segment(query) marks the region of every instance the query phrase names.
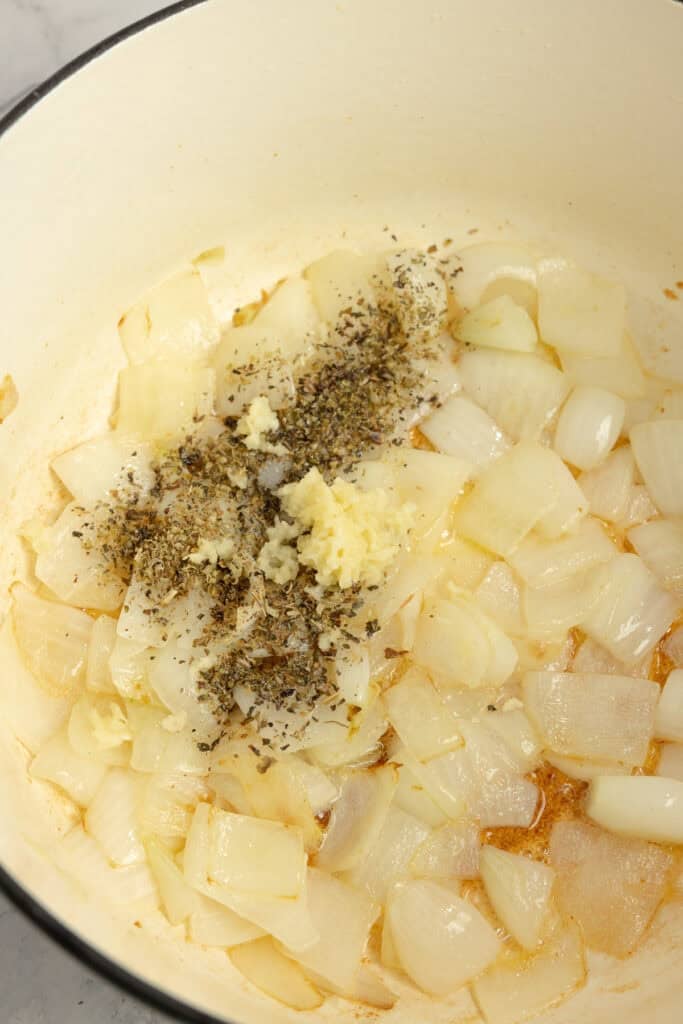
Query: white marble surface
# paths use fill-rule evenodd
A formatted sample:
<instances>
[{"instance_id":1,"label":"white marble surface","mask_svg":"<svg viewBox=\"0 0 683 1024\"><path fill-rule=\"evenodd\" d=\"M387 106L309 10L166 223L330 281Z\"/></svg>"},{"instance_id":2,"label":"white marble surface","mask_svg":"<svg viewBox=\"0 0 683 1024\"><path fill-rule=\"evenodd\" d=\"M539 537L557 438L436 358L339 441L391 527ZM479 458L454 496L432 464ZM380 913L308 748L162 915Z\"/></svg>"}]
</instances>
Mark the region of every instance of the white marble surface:
<instances>
[{"instance_id":1,"label":"white marble surface","mask_svg":"<svg viewBox=\"0 0 683 1024\"><path fill-rule=\"evenodd\" d=\"M4 1024L161 1024L169 1019L128 997L79 964L55 945L12 907L0 893L0 1021ZM168 5L168 0L0 0L0 114L32 88L78 54L122 27Z\"/></svg>"}]
</instances>

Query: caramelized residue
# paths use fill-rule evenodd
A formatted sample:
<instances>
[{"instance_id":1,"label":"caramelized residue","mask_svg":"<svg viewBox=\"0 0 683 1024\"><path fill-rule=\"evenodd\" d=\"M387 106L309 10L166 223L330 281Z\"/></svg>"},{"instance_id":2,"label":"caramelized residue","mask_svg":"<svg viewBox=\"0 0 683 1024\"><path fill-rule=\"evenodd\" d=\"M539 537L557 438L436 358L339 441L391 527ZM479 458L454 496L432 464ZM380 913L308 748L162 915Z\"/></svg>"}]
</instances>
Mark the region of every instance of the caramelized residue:
<instances>
[{"instance_id":1,"label":"caramelized residue","mask_svg":"<svg viewBox=\"0 0 683 1024\"><path fill-rule=\"evenodd\" d=\"M549 856L549 843L552 826L556 821L568 818L576 818L582 816L582 803L589 784L571 778L549 764L545 762L538 768L526 776L539 787L541 793L539 810L535 821L530 828L507 826L482 830L481 841L510 852L530 854L534 859L547 861Z\"/></svg>"},{"instance_id":2,"label":"caramelized residue","mask_svg":"<svg viewBox=\"0 0 683 1024\"><path fill-rule=\"evenodd\" d=\"M673 289L669 288L663 288L663 294L667 299L676 301L680 298Z\"/></svg>"},{"instance_id":3,"label":"caramelized residue","mask_svg":"<svg viewBox=\"0 0 683 1024\"><path fill-rule=\"evenodd\" d=\"M680 617L674 621L669 629L660 640L653 651L649 674L650 679L663 686L671 671L675 669L676 665L672 658L668 655L665 649L666 644L672 633L683 625L683 617Z\"/></svg>"},{"instance_id":4,"label":"caramelized residue","mask_svg":"<svg viewBox=\"0 0 683 1024\"><path fill-rule=\"evenodd\" d=\"M410 432L410 443L413 448L428 451L436 451L435 447L427 437L422 432L418 427L413 427Z\"/></svg>"}]
</instances>

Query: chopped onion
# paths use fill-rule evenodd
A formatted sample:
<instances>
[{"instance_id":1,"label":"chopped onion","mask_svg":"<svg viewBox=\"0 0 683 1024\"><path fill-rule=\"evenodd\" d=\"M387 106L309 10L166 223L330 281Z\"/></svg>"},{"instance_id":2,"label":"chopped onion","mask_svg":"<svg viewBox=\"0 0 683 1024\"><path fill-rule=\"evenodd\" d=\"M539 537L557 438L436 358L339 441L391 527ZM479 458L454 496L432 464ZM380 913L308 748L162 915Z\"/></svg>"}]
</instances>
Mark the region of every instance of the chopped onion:
<instances>
[{"instance_id":1,"label":"chopped onion","mask_svg":"<svg viewBox=\"0 0 683 1024\"><path fill-rule=\"evenodd\" d=\"M473 983L472 994L487 1024L518 1024L536 1017L557 1004L585 983L586 968L580 931L572 922L558 927L534 957L511 956L495 965Z\"/></svg>"},{"instance_id":2,"label":"chopped onion","mask_svg":"<svg viewBox=\"0 0 683 1024\"><path fill-rule=\"evenodd\" d=\"M151 651L143 644L117 636L114 643L109 659L109 673L116 692L126 699L137 700L145 700L151 698L152 694L147 685L147 673Z\"/></svg>"},{"instance_id":3,"label":"chopped onion","mask_svg":"<svg viewBox=\"0 0 683 1024\"><path fill-rule=\"evenodd\" d=\"M119 324L120 339L130 362L136 364L155 358L165 359L181 357L200 359L218 340L219 328L211 309L203 282L197 270L193 268L174 275L153 288L124 315Z\"/></svg>"},{"instance_id":4,"label":"chopped onion","mask_svg":"<svg viewBox=\"0 0 683 1024\"><path fill-rule=\"evenodd\" d=\"M645 422L653 418L655 411L655 399L648 397L640 398L627 398L625 401L626 408L625 413L624 423L622 427L622 437L628 439L631 429L636 425L640 423ZM619 391L615 386L615 390Z\"/></svg>"},{"instance_id":5,"label":"chopped onion","mask_svg":"<svg viewBox=\"0 0 683 1024\"><path fill-rule=\"evenodd\" d=\"M385 625L413 595L421 593L430 588L447 569L447 563L439 557L404 553L397 558L393 566L389 568L386 582L369 601L369 608L380 624Z\"/></svg>"},{"instance_id":6,"label":"chopped onion","mask_svg":"<svg viewBox=\"0 0 683 1024\"><path fill-rule=\"evenodd\" d=\"M420 430L439 451L463 459L477 471L483 468L509 448L509 442L491 417L479 406L464 395L456 395L447 399L441 407L420 424Z\"/></svg>"},{"instance_id":7,"label":"chopped onion","mask_svg":"<svg viewBox=\"0 0 683 1024\"><path fill-rule=\"evenodd\" d=\"M201 896L189 886L168 849L157 839L150 839L145 842L145 851L150 869L156 883L163 910L171 925L179 925L186 921L198 906Z\"/></svg>"},{"instance_id":8,"label":"chopped onion","mask_svg":"<svg viewBox=\"0 0 683 1024\"><path fill-rule=\"evenodd\" d=\"M519 636L525 632L525 624L523 620L519 584L509 565L502 561L496 561L491 566L486 575L476 588L475 595L478 604L508 635Z\"/></svg>"},{"instance_id":9,"label":"chopped onion","mask_svg":"<svg viewBox=\"0 0 683 1024\"><path fill-rule=\"evenodd\" d=\"M17 646L27 666L38 682L50 696L59 697L74 694L81 685L84 677L90 637L93 626L93 619L82 611L54 602L40 599L20 583L12 588L11 622Z\"/></svg>"},{"instance_id":10,"label":"chopped onion","mask_svg":"<svg viewBox=\"0 0 683 1024\"><path fill-rule=\"evenodd\" d=\"M116 491L120 496L132 491L137 500L146 498L154 483L154 476L151 465L152 455L149 446L135 440L129 440L110 433L81 444L52 459L51 467L79 505L91 509L97 502L107 500L112 492Z\"/></svg>"},{"instance_id":11,"label":"chopped onion","mask_svg":"<svg viewBox=\"0 0 683 1024\"><path fill-rule=\"evenodd\" d=\"M642 678L648 678L649 674L650 656L646 655L641 662L637 662L627 666L608 651L589 637L585 637L572 661L571 667L572 671L578 673L627 676Z\"/></svg>"},{"instance_id":12,"label":"chopped onion","mask_svg":"<svg viewBox=\"0 0 683 1024\"><path fill-rule=\"evenodd\" d=\"M667 655L677 667L683 667L683 625L679 625L674 627L665 640L663 645L664 651Z\"/></svg>"},{"instance_id":13,"label":"chopped onion","mask_svg":"<svg viewBox=\"0 0 683 1024\"><path fill-rule=\"evenodd\" d=\"M542 340L557 349L593 357L616 356L621 349L625 317L625 293L622 283L613 282L578 268L561 259L543 260L539 266L538 294L539 298L539 329Z\"/></svg>"},{"instance_id":14,"label":"chopped onion","mask_svg":"<svg viewBox=\"0 0 683 1024\"><path fill-rule=\"evenodd\" d=\"M122 602L125 589L119 577L104 567L98 552L85 544L83 538L88 535L86 526L91 514L73 502L66 507L47 534L45 546L41 549L36 560L35 571L37 578L66 603L106 611L115 611Z\"/></svg>"},{"instance_id":15,"label":"chopped onion","mask_svg":"<svg viewBox=\"0 0 683 1024\"><path fill-rule=\"evenodd\" d=\"M635 484L631 489L626 507L622 518L617 521L618 527L622 530L626 530L637 525L642 524L658 515L658 511L649 494L644 484Z\"/></svg>"},{"instance_id":16,"label":"chopped onion","mask_svg":"<svg viewBox=\"0 0 683 1024\"><path fill-rule=\"evenodd\" d=\"M665 516L683 516L683 468L681 464L680 453L683 449L683 419L664 419L659 421L637 424L631 431L630 438L633 451L637 464L653 501Z\"/></svg>"},{"instance_id":17,"label":"chopped onion","mask_svg":"<svg viewBox=\"0 0 683 1024\"><path fill-rule=\"evenodd\" d=\"M672 419L679 420L683 419L683 390L679 388L673 390L665 390L657 399L652 418Z\"/></svg>"},{"instance_id":18,"label":"chopped onion","mask_svg":"<svg viewBox=\"0 0 683 1024\"><path fill-rule=\"evenodd\" d=\"M150 659L148 672L149 682L156 695L171 714L181 716L193 733L195 741L204 741L212 739L218 730L217 723L209 703L202 700L198 680L197 664L193 663L191 654L170 643Z\"/></svg>"},{"instance_id":19,"label":"chopped onion","mask_svg":"<svg viewBox=\"0 0 683 1024\"><path fill-rule=\"evenodd\" d=\"M367 963L362 963L352 985L343 988L333 984L315 972L309 969L306 973L319 987L328 992L342 996L346 999L379 1009L386 1010L392 1009L398 998L384 983L375 971Z\"/></svg>"},{"instance_id":20,"label":"chopped onion","mask_svg":"<svg viewBox=\"0 0 683 1024\"><path fill-rule=\"evenodd\" d=\"M671 672L662 690L657 708L655 722L655 735L658 739L662 739L683 742L683 670L679 669Z\"/></svg>"},{"instance_id":21,"label":"chopped onion","mask_svg":"<svg viewBox=\"0 0 683 1024\"><path fill-rule=\"evenodd\" d=\"M650 652L668 629L678 613L678 603L672 596L660 588L655 577L637 555L626 553L619 555L599 570L601 595L599 603L586 615L581 624L586 633L605 647L620 660L632 665Z\"/></svg>"},{"instance_id":22,"label":"chopped onion","mask_svg":"<svg viewBox=\"0 0 683 1024\"><path fill-rule=\"evenodd\" d=\"M168 442L179 439L192 428L193 423L212 412L215 386L215 373L213 369L202 367L190 362L173 362L169 360L159 360L129 367L120 372L118 406L116 421L116 432L124 437L133 436L143 440Z\"/></svg>"},{"instance_id":23,"label":"chopped onion","mask_svg":"<svg viewBox=\"0 0 683 1024\"><path fill-rule=\"evenodd\" d=\"M603 776L592 781L586 805L586 812L590 818L607 829L620 835L663 843L683 844L683 782L662 777L645 776L635 777Z\"/></svg>"},{"instance_id":24,"label":"chopped onion","mask_svg":"<svg viewBox=\"0 0 683 1024\"><path fill-rule=\"evenodd\" d=\"M524 677L523 690L526 708L545 746L560 755L600 761L616 761L641 766L646 759L654 728L655 711L660 688L652 681L612 675L585 675L557 672L531 672Z\"/></svg>"},{"instance_id":25,"label":"chopped onion","mask_svg":"<svg viewBox=\"0 0 683 1024\"><path fill-rule=\"evenodd\" d=\"M300 830L272 821L267 821L216 809L209 822L210 851L207 874L209 879L240 892L250 892L265 896L296 897L302 890L306 866L306 857Z\"/></svg>"},{"instance_id":26,"label":"chopped onion","mask_svg":"<svg viewBox=\"0 0 683 1024\"><path fill-rule=\"evenodd\" d=\"M665 588L672 591L679 597L683 597L683 522L670 520L660 519L634 527L628 531L628 540L648 567L659 579Z\"/></svg>"},{"instance_id":27,"label":"chopped onion","mask_svg":"<svg viewBox=\"0 0 683 1024\"><path fill-rule=\"evenodd\" d=\"M253 320L254 326L260 328L265 327L278 331L281 352L289 363L300 364L309 357L320 340L323 328L313 297L312 287L309 281L301 277L290 276L285 280L280 282Z\"/></svg>"},{"instance_id":28,"label":"chopped onion","mask_svg":"<svg viewBox=\"0 0 683 1024\"><path fill-rule=\"evenodd\" d=\"M560 413L554 437L554 448L563 459L582 470L593 469L602 462L614 445L620 434L625 414L624 400L610 391L587 385L581 385L572 392Z\"/></svg>"},{"instance_id":29,"label":"chopped onion","mask_svg":"<svg viewBox=\"0 0 683 1024\"><path fill-rule=\"evenodd\" d=\"M453 590L449 599L427 603L417 626L413 655L416 662L439 679L441 686L465 685L474 687L482 685L498 686L503 684L513 672L517 661L517 655L513 644L501 629L479 609L470 594Z\"/></svg>"},{"instance_id":30,"label":"chopped onion","mask_svg":"<svg viewBox=\"0 0 683 1024\"><path fill-rule=\"evenodd\" d=\"M572 758L556 754L547 750L544 753L544 759L552 766L571 778L588 782L601 775L631 775L632 766L613 761L603 762L592 760Z\"/></svg>"},{"instance_id":31,"label":"chopped onion","mask_svg":"<svg viewBox=\"0 0 683 1024\"><path fill-rule=\"evenodd\" d=\"M100 845L111 862L119 866L124 866L140 862L146 858L138 827L136 809L138 797L137 781L132 773L121 769L112 769L107 773L89 806L85 819L86 830Z\"/></svg>"},{"instance_id":32,"label":"chopped onion","mask_svg":"<svg viewBox=\"0 0 683 1024\"><path fill-rule=\"evenodd\" d=\"M337 688L346 703L362 708L368 702L370 682L370 666L367 646L361 645L356 645L355 649L338 655L335 664Z\"/></svg>"},{"instance_id":33,"label":"chopped onion","mask_svg":"<svg viewBox=\"0 0 683 1024\"><path fill-rule=\"evenodd\" d=\"M575 532L551 541L545 540L533 534L529 535L509 557L510 564L522 579L531 587L540 588L572 579L577 574L609 561L619 552L601 524L592 519L584 519Z\"/></svg>"},{"instance_id":34,"label":"chopped onion","mask_svg":"<svg viewBox=\"0 0 683 1024\"><path fill-rule=\"evenodd\" d=\"M580 486L589 504L590 511L593 515L609 522L618 522L624 519L627 514L635 479L635 461L630 446L622 446L611 453L599 467L581 475L579 479Z\"/></svg>"},{"instance_id":35,"label":"chopped onion","mask_svg":"<svg viewBox=\"0 0 683 1024\"><path fill-rule=\"evenodd\" d=\"M415 508L415 518L411 533L412 543L427 536L440 536L446 523L451 506L462 492L471 471L470 465L461 459L451 455L416 449L400 449L387 455L387 461L394 471L398 495L402 501L411 503Z\"/></svg>"},{"instance_id":36,"label":"chopped onion","mask_svg":"<svg viewBox=\"0 0 683 1024\"><path fill-rule=\"evenodd\" d=\"M127 717L133 736L133 745L131 757L131 766L135 771L147 773L168 772L176 772L197 775L205 775L211 763L209 753L199 749L196 739L188 728L173 733L167 728L169 715L165 710L132 702L126 704Z\"/></svg>"},{"instance_id":37,"label":"chopped onion","mask_svg":"<svg viewBox=\"0 0 683 1024\"><path fill-rule=\"evenodd\" d=\"M513 552L545 513L551 512L556 506L559 496L555 463L565 468L557 455L541 445L533 442L522 442L489 466L476 481L472 491L459 502L456 512L456 529L469 539L502 557L506 557Z\"/></svg>"},{"instance_id":38,"label":"chopped onion","mask_svg":"<svg viewBox=\"0 0 683 1024\"><path fill-rule=\"evenodd\" d=\"M430 830L424 823L404 811L392 806L390 807L379 835L365 858L344 878L354 887L366 890L372 899L385 901L388 889L397 882L405 880L413 856L429 835Z\"/></svg>"},{"instance_id":39,"label":"chopped onion","mask_svg":"<svg viewBox=\"0 0 683 1024\"><path fill-rule=\"evenodd\" d=\"M408 750L419 760L426 760L450 749L454 749L462 743L455 716L448 709L426 675L416 668L410 668L399 682L384 692L384 699L387 709L387 717Z\"/></svg>"},{"instance_id":40,"label":"chopped onion","mask_svg":"<svg viewBox=\"0 0 683 1024\"><path fill-rule=\"evenodd\" d=\"M220 416L234 418L241 416L256 398L266 394L271 408L278 410L292 404L296 392L291 369L281 351L282 335L274 331L251 324L226 330L221 342L213 356L213 365L216 376L216 390L215 411Z\"/></svg>"},{"instance_id":41,"label":"chopped onion","mask_svg":"<svg viewBox=\"0 0 683 1024\"><path fill-rule=\"evenodd\" d=\"M31 777L53 783L62 789L76 803L84 807L88 806L101 784L107 770L105 765L88 757L81 756L74 751L69 743L64 729L43 744L31 763L30 770Z\"/></svg>"},{"instance_id":42,"label":"chopped onion","mask_svg":"<svg viewBox=\"0 0 683 1024\"><path fill-rule=\"evenodd\" d=\"M327 727L327 736L321 734L325 726L322 709L317 709L316 714L321 716L320 725L313 723L307 731L304 744L310 757L323 768L350 767L374 764L381 750L381 738L386 730L386 721L381 702L375 701L356 715L350 728L347 717L343 724L345 729L341 730L330 712ZM337 714L344 709L344 705L338 705Z\"/></svg>"},{"instance_id":43,"label":"chopped onion","mask_svg":"<svg viewBox=\"0 0 683 1024\"><path fill-rule=\"evenodd\" d=\"M479 243L464 247L458 251L457 257L460 265L460 270L453 280L451 287L460 305L466 309L471 309L481 302L485 292L495 284L503 284L509 287L521 284L526 285L535 293L537 275L536 270L538 255L531 247L514 242L501 241Z\"/></svg>"},{"instance_id":44,"label":"chopped onion","mask_svg":"<svg viewBox=\"0 0 683 1024\"><path fill-rule=\"evenodd\" d=\"M533 352L536 347L538 338L535 324L526 309L519 305L507 294L502 294L470 310L456 325L455 334L458 340L476 347L480 347L522 352Z\"/></svg>"},{"instance_id":45,"label":"chopped onion","mask_svg":"<svg viewBox=\"0 0 683 1024\"><path fill-rule=\"evenodd\" d=\"M526 586L523 591L522 605L528 637L534 640L550 641L563 639L569 629L578 625L595 606L599 600L605 585L603 577L594 570L589 570L572 579L549 585L539 589Z\"/></svg>"},{"instance_id":46,"label":"chopped onion","mask_svg":"<svg viewBox=\"0 0 683 1024\"><path fill-rule=\"evenodd\" d=\"M436 338L445 326L448 310L446 285L436 260L423 251L415 249L403 249L385 256L389 284L388 295L395 309L404 334L411 342Z\"/></svg>"},{"instance_id":47,"label":"chopped onion","mask_svg":"<svg viewBox=\"0 0 683 1024\"><path fill-rule=\"evenodd\" d=\"M590 354L578 354L565 350L559 353L563 370L574 386L587 385L603 388L615 393L624 399L642 402L646 391L646 381L633 345L628 336L623 335L620 351L615 356L594 356ZM647 404L644 419L650 418L652 406L648 399L644 399Z\"/></svg>"},{"instance_id":48,"label":"chopped onion","mask_svg":"<svg viewBox=\"0 0 683 1024\"><path fill-rule=\"evenodd\" d=\"M491 926L474 906L454 894L452 890L434 882L425 880L414 880L397 889L387 907L392 937L400 961L405 971L420 988L433 995L442 996L452 992L487 968L497 957L501 948L500 940Z\"/></svg>"},{"instance_id":49,"label":"chopped onion","mask_svg":"<svg viewBox=\"0 0 683 1024\"><path fill-rule=\"evenodd\" d=\"M309 763L300 757L292 756L288 762L288 767L300 780L305 792L307 800L313 814L317 816L326 813L338 797L339 793L339 785L334 781L318 767Z\"/></svg>"},{"instance_id":50,"label":"chopped onion","mask_svg":"<svg viewBox=\"0 0 683 1024\"><path fill-rule=\"evenodd\" d=\"M527 857L486 845L481 849L480 870L487 894L496 914L506 929L524 949L533 950L537 948L549 924L554 873L551 868Z\"/></svg>"},{"instance_id":51,"label":"chopped onion","mask_svg":"<svg viewBox=\"0 0 683 1024\"><path fill-rule=\"evenodd\" d=\"M432 798L419 778L409 764L399 764L398 771L398 783L394 798L394 804L398 807L431 827L437 827L445 822L446 815ZM398 751L394 756L395 760L401 762L401 756Z\"/></svg>"},{"instance_id":52,"label":"chopped onion","mask_svg":"<svg viewBox=\"0 0 683 1024\"><path fill-rule=\"evenodd\" d=\"M294 962L278 950L269 936L265 936L235 947L229 954L234 966L258 989L274 999L297 1011L313 1010L322 1005L323 997Z\"/></svg>"},{"instance_id":53,"label":"chopped onion","mask_svg":"<svg viewBox=\"0 0 683 1024\"><path fill-rule=\"evenodd\" d=\"M643 934L664 895L673 861L671 855L649 843L613 836L585 822L564 820L554 823L550 840L550 860L557 874L556 891L561 907L581 927L587 946L617 956L624 956L632 952ZM601 779L591 785L601 784Z\"/></svg>"},{"instance_id":54,"label":"chopped onion","mask_svg":"<svg viewBox=\"0 0 683 1024\"><path fill-rule=\"evenodd\" d=\"M481 582L492 565L494 560L490 554L474 544L456 535L452 534L446 543L439 548L438 557L438 563L441 568L441 574L434 579L432 586L425 588L425 592L437 589L440 582L446 583L446 592L450 591L450 584L467 589L475 589Z\"/></svg>"},{"instance_id":55,"label":"chopped onion","mask_svg":"<svg viewBox=\"0 0 683 1024\"><path fill-rule=\"evenodd\" d=\"M313 300L321 318L334 328L338 328L342 311L362 305L365 309L376 306L376 297L372 281L380 268L380 264L377 257L346 250L335 250L308 266L305 272L305 277L311 284Z\"/></svg>"},{"instance_id":56,"label":"chopped onion","mask_svg":"<svg viewBox=\"0 0 683 1024\"><path fill-rule=\"evenodd\" d=\"M50 848L50 858L56 866L73 878L81 887L89 900L95 892L98 900L107 905L127 907L128 911L132 905L144 900L145 904L156 895L155 882L147 864L141 862L122 867L113 867L98 843L78 825Z\"/></svg>"},{"instance_id":57,"label":"chopped onion","mask_svg":"<svg viewBox=\"0 0 683 1024\"><path fill-rule=\"evenodd\" d=\"M657 769L657 775L666 778L683 781L683 743L665 743L660 746L660 752L659 761Z\"/></svg>"},{"instance_id":58,"label":"chopped onion","mask_svg":"<svg viewBox=\"0 0 683 1024\"><path fill-rule=\"evenodd\" d=\"M303 951L295 951L293 955L307 968L344 990L352 990L359 970L372 925L379 915L380 907L364 893L317 869L311 868L308 872L307 892L309 909L313 925L319 936L316 942Z\"/></svg>"},{"instance_id":59,"label":"chopped onion","mask_svg":"<svg viewBox=\"0 0 683 1024\"><path fill-rule=\"evenodd\" d=\"M196 904L188 920L188 933L191 941L205 946L227 948L233 947L263 935L263 930L256 925L242 918L226 907L195 891Z\"/></svg>"},{"instance_id":60,"label":"chopped onion","mask_svg":"<svg viewBox=\"0 0 683 1024\"><path fill-rule=\"evenodd\" d=\"M109 662L116 639L116 620L108 615L101 615L93 622L88 649L86 669L86 685L88 689L96 693L115 694L116 690L112 683Z\"/></svg>"},{"instance_id":61,"label":"chopped onion","mask_svg":"<svg viewBox=\"0 0 683 1024\"><path fill-rule=\"evenodd\" d=\"M588 511L588 502L582 490L569 469L561 459L557 459L547 465L547 487L557 496L551 508L543 513L536 523L536 529L544 537L554 539L568 532L575 531Z\"/></svg>"},{"instance_id":62,"label":"chopped onion","mask_svg":"<svg viewBox=\"0 0 683 1024\"><path fill-rule=\"evenodd\" d=\"M498 426L513 440L538 440L567 395L569 385L561 371L537 355L480 349L464 353L458 364L464 389L493 419Z\"/></svg>"},{"instance_id":63,"label":"chopped onion","mask_svg":"<svg viewBox=\"0 0 683 1024\"><path fill-rule=\"evenodd\" d=\"M318 865L326 870L333 871L349 870L360 864L368 855L382 829L396 785L396 779L393 767L389 765L371 773L361 771L352 773L344 780L339 797L333 807L329 825L317 859Z\"/></svg>"},{"instance_id":64,"label":"chopped onion","mask_svg":"<svg viewBox=\"0 0 683 1024\"><path fill-rule=\"evenodd\" d=\"M143 834L163 837L167 842L175 838L185 837L191 822L194 809L199 800L207 797L207 790L202 780L195 776L190 776L179 773L163 773L144 779L139 797L138 812L138 820Z\"/></svg>"},{"instance_id":65,"label":"chopped onion","mask_svg":"<svg viewBox=\"0 0 683 1024\"><path fill-rule=\"evenodd\" d=\"M410 863L410 870L416 877L436 879L447 879L460 878L469 879L477 877L479 873L480 843L478 826L473 822L448 822L430 834L417 849Z\"/></svg>"},{"instance_id":66,"label":"chopped onion","mask_svg":"<svg viewBox=\"0 0 683 1024\"><path fill-rule=\"evenodd\" d=\"M73 706L68 725L68 736L71 746L80 756L92 758L106 764L124 767L128 765L130 758L130 741L132 737L122 703L111 695L84 693Z\"/></svg>"},{"instance_id":67,"label":"chopped onion","mask_svg":"<svg viewBox=\"0 0 683 1024\"><path fill-rule=\"evenodd\" d=\"M503 701L501 709L487 713L483 724L503 741L508 752L513 756L516 768L521 772L527 772L536 767L541 758L541 744L534 728L523 708L515 706L507 708L507 704L522 704L514 698L509 701Z\"/></svg>"}]
</instances>

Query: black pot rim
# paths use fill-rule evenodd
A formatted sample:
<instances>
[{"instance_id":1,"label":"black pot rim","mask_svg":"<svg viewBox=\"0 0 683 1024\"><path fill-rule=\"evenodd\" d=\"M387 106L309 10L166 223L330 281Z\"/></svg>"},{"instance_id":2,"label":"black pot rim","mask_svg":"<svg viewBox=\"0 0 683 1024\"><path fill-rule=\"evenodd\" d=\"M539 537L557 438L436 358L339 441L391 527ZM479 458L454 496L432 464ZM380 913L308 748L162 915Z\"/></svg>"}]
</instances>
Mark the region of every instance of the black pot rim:
<instances>
[{"instance_id":1,"label":"black pot rim","mask_svg":"<svg viewBox=\"0 0 683 1024\"><path fill-rule=\"evenodd\" d=\"M0 865L0 888L12 904L61 948L109 982L173 1019L191 1024L227 1024L226 1019L221 1020L171 995L128 970L104 954L64 924L14 878L6 868ZM0 119L0 137L59 85L120 43L156 24L202 3L207 0L178 0L173 3L119 30L82 53L29 92Z\"/></svg>"}]
</instances>

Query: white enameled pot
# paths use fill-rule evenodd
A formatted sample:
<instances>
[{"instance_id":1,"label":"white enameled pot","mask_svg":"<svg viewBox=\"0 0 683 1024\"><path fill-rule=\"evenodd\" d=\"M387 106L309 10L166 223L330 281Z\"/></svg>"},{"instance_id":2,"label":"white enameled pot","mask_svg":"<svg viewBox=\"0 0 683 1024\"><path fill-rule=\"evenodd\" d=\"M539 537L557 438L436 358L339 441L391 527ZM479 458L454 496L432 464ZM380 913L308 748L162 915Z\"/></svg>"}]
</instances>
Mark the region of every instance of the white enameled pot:
<instances>
[{"instance_id":1,"label":"white enameled pot","mask_svg":"<svg viewBox=\"0 0 683 1024\"><path fill-rule=\"evenodd\" d=\"M392 234L406 244L511 237L531 239L623 278L629 287L636 330L660 344L683 344L683 303L664 300L662 290L683 277L683 6L670 0L428 0L421 4L388 0L205 1L178 4L87 55L7 117L0 127L0 376L11 372L20 393L19 406L0 428L0 620L7 610L7 586L26 571L16 527L50 497L49 456L106 423L122 358L115 329L118 316L144 289L199 251L224 243L235 304L335 245L386 246ZM159 916L111 915L97 898L54 868L49 855L61 811L25 773L35 720L25 671L13 655L5 622L0 649L0 855L6 887L61 940L116 977L189 1019L254 1024L291 1021L349 1023L372 1016L333 999L316 1013L299 1015L253 993L219 952L195 950L164 929ZM676 1023L683 997L683 903L673 903L658 917L642 950L623 964L595 957L589 984L576 998L543 1018L546 1024ZM449 1004L421 1000L400 1004L386 1015L387 1024L442 1024L477 1019L465 996Z\"/></svg>"}]
</instances>

